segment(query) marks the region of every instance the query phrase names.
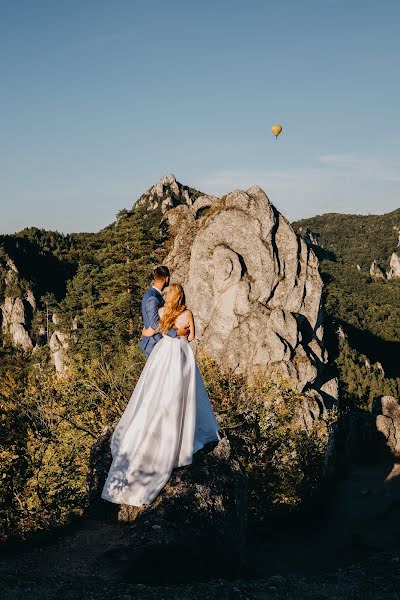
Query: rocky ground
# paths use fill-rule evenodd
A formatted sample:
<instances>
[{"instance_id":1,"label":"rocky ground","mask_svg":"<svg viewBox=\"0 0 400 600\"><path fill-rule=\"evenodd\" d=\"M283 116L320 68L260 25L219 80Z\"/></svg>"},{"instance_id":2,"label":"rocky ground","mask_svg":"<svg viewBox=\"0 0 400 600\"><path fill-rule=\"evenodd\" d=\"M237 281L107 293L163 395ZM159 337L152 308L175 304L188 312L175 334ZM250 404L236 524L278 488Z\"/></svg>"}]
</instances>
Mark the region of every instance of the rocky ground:
<instances>
[{"instance_id":1,"label":"rocky ground","mask_svg":"<svg viewBox=\"0 0 400 600\"><path fill-rule=\"evenodd\" d=\"M267 529L260 533L251 541L250 572L238 579L232 581L215 578L206 582L185 582L185 574L178 562L174 567L176 584L155 586L132 582L128 571L121 579L121 567L109 552L110 547L117 545L132 524L87 515L72 526L54 535L23 546L4 548L0 558L0 597L4 600L76 600L178 599L249 599L298 600L302 599L329 600L400 600L400 470L397 463L355 468L338 485L332 496L331 505L312 522L308 519L287 530L272 529L269 536ZM154 573L163 568L154 557Z\"/></svg>"},{"instance_id":2,"label":"rocky ground","mask_svg":"<svg viewBox=\"0 0 400 600\"><path fill-rule=\"evenodd\" d=\"M103 523L87 521L79 530L46 547L37 548L2 560L0 571L1 595L2 600L38 599L43 600L102 600L155 599L162 600L207 599L224 600L240 598L252 600L282 599L293 600L307 599L320 600L395 600L400 598L400 554L392 552L379 554L359 563L346 568L311 576L277 573L265 578L229 581L214 579L208 582L178 584L171 586L151 586L115 580L111 569L99 571L95 568L96 556L105 549L111 536L119 535L118 528ZM154 569L159 568L155 561Z\"/></svg>"}]
</instances>

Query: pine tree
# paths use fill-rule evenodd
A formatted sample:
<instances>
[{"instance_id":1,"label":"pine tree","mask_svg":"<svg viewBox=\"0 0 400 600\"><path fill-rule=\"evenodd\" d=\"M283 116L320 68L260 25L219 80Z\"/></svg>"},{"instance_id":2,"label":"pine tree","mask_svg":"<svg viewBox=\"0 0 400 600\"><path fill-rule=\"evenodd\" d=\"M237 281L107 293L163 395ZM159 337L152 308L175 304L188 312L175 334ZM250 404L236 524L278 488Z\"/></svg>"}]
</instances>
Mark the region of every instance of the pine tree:
<instances>
[{"instance_id":1,"label":"pine tree","mask_svg":"<svg viewBox=\"0 0 400 600\"><path fill-rule=\"evenodd\" d=\"M101 276L100 293L103 309L106 313L111 311L114 318L118 318L121 322L125 324L127 333L132 337L139 327L140 305L140 297L146 283L151 267L151 247L143 227L142 219L136 211L119 211L114 226L103 231L103 246L96 255L96 261L101 267Z\"/></svg>"}]
</instances>

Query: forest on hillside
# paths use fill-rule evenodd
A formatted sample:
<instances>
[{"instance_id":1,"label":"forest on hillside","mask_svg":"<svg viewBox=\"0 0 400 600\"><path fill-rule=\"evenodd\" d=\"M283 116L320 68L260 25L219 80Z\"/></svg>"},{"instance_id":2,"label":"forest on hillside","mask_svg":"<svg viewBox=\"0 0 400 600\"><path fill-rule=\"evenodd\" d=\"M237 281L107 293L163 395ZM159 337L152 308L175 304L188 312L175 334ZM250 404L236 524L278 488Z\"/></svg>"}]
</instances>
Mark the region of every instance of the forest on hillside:
<instances>
[{"instance_id":1,"label":"forest on hillside","mask_svg":"<svg viewBox=\"0 0 400 600\"><path fill-rule=\"evenodd\" d=\"M351 215L330 213L295 222L293 226L297 232L308 237L312 232L312 246L320 261L320 268L324 283L324 306L328 328L330 332L331 352L338 368L343 394L351 402L370 407L373 398L381 394L389 394L399 398L400 382L400 364L398 358L400 354L400 279L376 280L370 276L370 266L374 260L384 269L388 269L391 255L398 250L400 225L400 209L384 215ZM343 335L336 335L339 328Z\"/></svg>"}]
</instances>

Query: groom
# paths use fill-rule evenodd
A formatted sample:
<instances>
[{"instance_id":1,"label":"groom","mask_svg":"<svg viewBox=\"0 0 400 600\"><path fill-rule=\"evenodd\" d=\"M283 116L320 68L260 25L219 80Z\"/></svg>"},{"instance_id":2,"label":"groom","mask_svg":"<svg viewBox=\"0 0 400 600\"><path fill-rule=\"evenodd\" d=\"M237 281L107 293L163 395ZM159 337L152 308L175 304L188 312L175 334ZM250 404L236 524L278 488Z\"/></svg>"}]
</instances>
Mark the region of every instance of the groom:
<instances>
[{"instance_id":1,"label":"groom","mask_svg":"<svg viewBox=\"0 0 400 600\"><path fill-rule=\"evenodd\" d=\"M142 300L142 315L144 328L150 327L156 331L159 324L159 317L158 310L164 303L162 292L169 285L170 275L168 267L164 266L157 266L153 272L153 284L145 293ZM151 336L142 336L139 346L148 357L156 344L162 337L162 333L158 332ZM189 326L176 328L171 328L167 335L174 338L178 336L183 337L189 335Z\"/></svg>"}]
</instances>

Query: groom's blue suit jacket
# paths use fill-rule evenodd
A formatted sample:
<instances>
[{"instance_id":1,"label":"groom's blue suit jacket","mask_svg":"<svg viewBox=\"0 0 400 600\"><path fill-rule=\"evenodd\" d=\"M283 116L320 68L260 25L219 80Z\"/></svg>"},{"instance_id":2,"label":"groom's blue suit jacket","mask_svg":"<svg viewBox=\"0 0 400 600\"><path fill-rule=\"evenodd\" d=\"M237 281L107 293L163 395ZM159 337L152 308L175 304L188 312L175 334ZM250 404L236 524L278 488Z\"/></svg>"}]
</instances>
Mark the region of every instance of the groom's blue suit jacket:
<instances>
[{"instance_id":1,"label":"groom's blue suit jacket","mask_svg":"<svg viewBox=\"0 0 400 600\"><path fill-rule=\"evenodd\" d=\"M146 328L150 327L155 330L157 329L159 322L159 317L158 310L164 303L162 295L156 288L152 287L151 286L143 296L141 307L142 307L142 315L144 327ZM142 336L140 343L140 347L146 355L148 357L156 344L162 337L162 333L157 333L152 336ZM176 337L177 331L174 327L168 331L168 335L172 337Z\"/></svg>"}]
</instances>

